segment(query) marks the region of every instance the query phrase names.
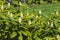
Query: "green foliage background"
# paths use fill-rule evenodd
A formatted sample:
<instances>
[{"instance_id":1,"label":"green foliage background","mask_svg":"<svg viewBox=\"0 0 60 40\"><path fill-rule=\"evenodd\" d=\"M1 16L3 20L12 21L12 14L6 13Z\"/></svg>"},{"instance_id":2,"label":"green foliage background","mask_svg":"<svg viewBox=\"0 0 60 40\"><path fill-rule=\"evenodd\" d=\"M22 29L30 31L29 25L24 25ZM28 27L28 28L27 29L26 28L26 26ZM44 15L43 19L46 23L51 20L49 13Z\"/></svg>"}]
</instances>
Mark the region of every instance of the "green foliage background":
<instances>
[{"instance_id":1,"label":"green foliage background","mask_svg":"<svg viewBox=\"0 0 60 40\"><path fill-rule=\"evenodd\" d=\"M57 10L53 13L52 12L48 14L47 12L45 14L42 12L44 7L43 7L42 10L40 9L40 10L36 10L32 12L28 12L31 11L31 9L29 9L29 7L28 7L29 5L25 4L21 6L18 6L18 4L16 5L16 7L13 6L8 6L7 3L6 4L4 2L0 4L0 40L60 40L60 36L59 35L60 35L60 14L59 14L59 11ZM45 10L47 11L50 12L49 10ZM50 6L48 5L48 7ZM34 9L35 6L33 8ZM46 5L45 7L47 7ZM53 11L52 9L51 11ZM40 11L41 13L39 13ZM56 8L57 6L55 7ZM58 35L58 38L57 38ZM52 6L54 8L54 7ZM38 8L36 7L36 8ZM25 8L27 8L25 9ZM24 11L26 11L24 12ZM47 8L48 9L48 8ZM49 9L50 9L50 8ZM58 8L59 9L59 8Z\"/></svg>"}]
</instances>

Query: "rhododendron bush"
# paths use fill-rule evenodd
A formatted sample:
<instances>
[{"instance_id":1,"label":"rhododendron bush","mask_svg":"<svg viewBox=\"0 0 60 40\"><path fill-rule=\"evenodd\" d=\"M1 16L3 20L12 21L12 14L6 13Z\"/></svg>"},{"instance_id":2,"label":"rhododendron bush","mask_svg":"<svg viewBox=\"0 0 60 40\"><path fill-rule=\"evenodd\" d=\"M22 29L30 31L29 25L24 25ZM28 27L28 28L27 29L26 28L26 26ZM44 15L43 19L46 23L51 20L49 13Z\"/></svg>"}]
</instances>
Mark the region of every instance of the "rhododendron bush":
<instances>
[{"instance_id":1,"label":"rhododendron bush","mask_svg":"<svg viewBox=\"0 0 60 40\"><path fill-rule=\"evenodd\" d=\"M29 7L28 6L27 4L23 5L20 3L18 4L20 5L16 5L14 6L9 4L11 3L5 3L7 4L3 3L1 4L0 5L0 40L60 40L60 17L59 10L54 11L56 12L51 13L50 12L48 16L47 14L49 13L44 14L40 8L37 12L33 11L34 12L35 12L36 13L30 13L31 12L28 12L32 10L28 10ZM22 9L25 8L26 8L28 9L26 10L27 9ZM23 6L24 6L25 7L23 7ZM49 12L49 11L48 10L48 12Z\"/></svg>"}]
</instances>

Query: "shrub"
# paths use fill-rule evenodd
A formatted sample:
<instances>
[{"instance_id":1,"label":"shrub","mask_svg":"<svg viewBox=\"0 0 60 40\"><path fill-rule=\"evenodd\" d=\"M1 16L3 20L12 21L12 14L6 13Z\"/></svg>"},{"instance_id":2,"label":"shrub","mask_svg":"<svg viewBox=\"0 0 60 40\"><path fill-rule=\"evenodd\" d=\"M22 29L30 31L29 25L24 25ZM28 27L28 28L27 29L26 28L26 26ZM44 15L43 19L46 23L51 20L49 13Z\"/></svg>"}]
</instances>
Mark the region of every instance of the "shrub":
<instances>
[{"instance_id":1,"label":"shrub","mask_svg":"<svg viewBox=\"0 0 60 40\"><path fill-rule=\"evenodd\" d=\"M60 40L60 14L58 13L58 11L56 11L56 13L49 14L49 16L45 15L41 11L41 10L37 13L34 14L33 13L28 13L27 11L26 13L23 12L19 9L21 11L17 12L17 9L14 7L12 6L3 5L0 7L0 40ZM1 7L3 7L1 8ZM20 8L20 7L19 8Z\"/></svg>"}]
</instances>

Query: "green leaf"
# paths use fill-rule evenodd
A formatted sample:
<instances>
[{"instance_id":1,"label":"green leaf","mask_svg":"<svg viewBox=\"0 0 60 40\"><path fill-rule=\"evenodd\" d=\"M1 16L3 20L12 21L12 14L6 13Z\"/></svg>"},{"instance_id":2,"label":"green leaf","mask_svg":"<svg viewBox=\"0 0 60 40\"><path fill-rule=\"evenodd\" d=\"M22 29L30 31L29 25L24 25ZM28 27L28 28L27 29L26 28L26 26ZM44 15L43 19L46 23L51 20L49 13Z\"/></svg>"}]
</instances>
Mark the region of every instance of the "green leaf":
<instances>
[{"instance_id":1,"label":"green leaf","mask_svg":"<svg viewBox=\"0 0 60 40\"><path fill-rule=\"evenodd\" d=\"M0 35L1 37L1 32Z\"/></svg>"},{"instance_id":2,"label":"green leaf","mask_svg":"<svg viewBox=\"0 0 60 40\"><path fill-rule=\"evenodd\" d=\"M55 40L55 37L46 37L43 39L50 40Z\"/></svg>"},{"instance_id":3,"label":"green leaf","mask_svg":"<svg viewBox=\"0 0 60 40\"><path fill-rule=\"evenodd\" d=\"M19 35L18 40L23 40L23 37L20 31L19 33L18 31Z\"/></svg>"},{"instance_id":4,"label":"green leaf","mask_svg":"<svg viewBox=\"0 0 60 40\"><path fill-rule=\"evenodd\" d=\"M12 34L10 34L10 38L12 38L16 37L17 33L16 32L12 32Z\"/></svg>"},{"instance_id":5,"label":"green leaf","mask_svg":"<svg viewBox=\"0 0 60 40\"><path fill-rule=\"evenodd\" d=\"M37 36L35 33L34 38L36 40L43 40L38 37Z\"/></svg>"},{"instance_id":6,"label":"green leaf","mask_svg":"<svg viewBox=\"0 0 60 40\"><path fill-rule=\"evenodd\" d=\"M21 31L23 35L27 36L31 36L31 33L30 32L26 30L27 31Z\"/></svg>"},{"instance_id":7,"label":"green leaf","mask_svg":"<svg viewBox=\"0 0 60 40\"><path fill-rule=\"evenodd\" d=\"M31 3L32 1L33 0L28 0L28 3Z\"/></svg>"}]
</instances>

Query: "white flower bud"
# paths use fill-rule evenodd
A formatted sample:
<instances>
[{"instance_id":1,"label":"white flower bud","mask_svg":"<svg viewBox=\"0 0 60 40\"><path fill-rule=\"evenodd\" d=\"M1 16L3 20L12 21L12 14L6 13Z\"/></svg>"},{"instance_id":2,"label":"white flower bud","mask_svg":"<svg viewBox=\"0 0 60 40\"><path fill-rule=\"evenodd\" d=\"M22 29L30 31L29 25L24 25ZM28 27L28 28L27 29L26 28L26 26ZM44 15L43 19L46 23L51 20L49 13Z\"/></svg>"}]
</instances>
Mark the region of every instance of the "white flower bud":
<instances>
[{"instance_id":1,"label":"white flower bud","mask_svg":"<svg viewBox=\"0 0 60 40\"><path fill-rule=\"evenodd\" d=\"M20 14L21 18L23 18L23 13Z\"/></svg>"},{"instance_id":2,"label":"white flower bud","mask_svg":"<svg viewBox=\"0 0 60 40\"><path fill-rule=\"evenodd\" d=\"M60 30L60 28L57 29Z\"/></svg>"},{"instance_id":3,"label":"white flower bud","mask_svg":"<svg viewBox=\"0 0 60 40\"><path fill-rule=\"evenodd\" d=\"M50 23L51 22L48 22L48 26Z\"/></svg>"},{"instance_id":4,"label":"white flower bud","mask_svg":"<svg viewBox=\"0 0 60 40\"><path fill-rule=\"evenodd\" d=\"M38 18L38 15L36 15L36 18Z\"/></svg>"},{"instance_id":5,"label":"white flower bud","mask_svg":"<svg viewBox=\"0 0 60 40\"><path fill-rule=\"evenodd\" d=\"M3 11L4 8L2 4L1 8Z\"/></svg>"},{"instance_id":6,"label":"white flower bud","mask_svg":"<svg viewBox=\"0 0 60 40\"><path fill-rule=\"evenodd\" d=\"M31 20L30 21L29 19L28 24L31 25Z\"/></svg>"},{"instance_id":7,"label":"white flower bud","mask_svg":"<svg viewBox=\"0 0 60 40\"><path fill-rule=\"evenodd\" d=\"M8 6L10 6L10 3L8 3Z\"/></svg>"},{"instance_id":8,"label":"white flower bud","mask_svg":"<svg viewBox=\"0 0 60 40\"><path fill-rule=\"evenodd\" d=\"M41 10L39 10L39 14L41 14Z\"/></svg>"},{"instance_id":9,"label":"white flower bud","mask_svg":"<svg viewBox=\"0 0 60 40\"><path fill-rule=\"evenodd\" d=\"M20 7L22 5L20 1L19 3Z\"/></svg>"},{"instance_id":10,"label":"white flower bud","mask_svg":"<svg viewBox=\"0 0 60 40\"><path fill-rule=\"evenodd\" d=\"M19 23L21 23L22 19L22 18L19 17Z\"/></svg>"},{"instance_id":11,"label":"white flower bud","mask_svg":"<svg viewBox=\"0 0 60 40\"><path fill-rule=\"evenodd\" d=\"M56 11L56 15L58 15L58 11Z\"/></svg>"},{"instance_id":12,"label":"white flower bud","mask_svg":"<svg viewBox=\"0 0 60 40\"><path fill-rule=\"evenodd\" d=\"M51 22L51 27L53 27L53 22Z\"/></svg>"},{"instance_id":13,"label":"white flower bud","mask_svg":"<svg viewBox=\"0 0 60 40\"><path fill-rule=\"evenodd\" d=\"M58 40L60 40L59 37L60 39L60 36L58 34L56 37Z\"/></svg>"},{"instance_id":14,"label":"white flower bud","mask_svg":"<svg viewBox=\"0 0 60 40\"><path fill-rule=\"evenodd\" d=\"M10 13L10 17L13 17L12 13Z\"/></svg>"}]
</instances>

